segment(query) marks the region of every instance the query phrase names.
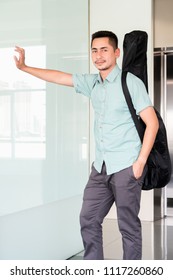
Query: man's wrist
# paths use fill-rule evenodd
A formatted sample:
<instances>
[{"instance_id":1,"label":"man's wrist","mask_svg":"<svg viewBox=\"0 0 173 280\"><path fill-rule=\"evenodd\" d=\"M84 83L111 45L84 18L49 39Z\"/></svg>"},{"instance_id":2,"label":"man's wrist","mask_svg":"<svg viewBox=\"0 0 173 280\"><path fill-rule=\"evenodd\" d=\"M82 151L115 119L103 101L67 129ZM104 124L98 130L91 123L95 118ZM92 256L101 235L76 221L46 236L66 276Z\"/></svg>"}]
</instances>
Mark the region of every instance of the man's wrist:
<instances>
[{"instance_id":1,"label":"man's wrist","mask_svg":"<svg viewBox=\"0 0 173 280\"><path fill-rule=\"evenodd\" d=\"M146 158L140 155L138 158L138 161L143 164L145 165L147 160Z\"/></svg>"}]
</instances>

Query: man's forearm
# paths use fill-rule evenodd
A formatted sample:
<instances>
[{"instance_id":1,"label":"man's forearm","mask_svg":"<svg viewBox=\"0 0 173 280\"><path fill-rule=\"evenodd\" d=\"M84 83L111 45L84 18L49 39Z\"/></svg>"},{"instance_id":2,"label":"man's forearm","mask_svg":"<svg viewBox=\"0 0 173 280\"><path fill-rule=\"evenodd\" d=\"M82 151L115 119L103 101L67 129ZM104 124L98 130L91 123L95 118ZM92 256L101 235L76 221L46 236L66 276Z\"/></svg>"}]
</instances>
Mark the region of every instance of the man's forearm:
<instances>
[{"instance_id":1,"label":"man's forearm","mask_svg":"<svg viewBox=\"0 0 173 280\"><path fill-rule=\"evenodd\" d=\"M138 159L144 163L146 163L147 160L152 148L154 144L158 129L158 127L159 126L156 125L147 127L146 128L144 135L142 146Z\"/></svg>"},{"instance_id":2,"label":"man's forearm","mask_svg":"<svg viewBox=\"0 0 173 280\"><path fill-rule=\"evenodd\" d=\"M72 75L67 73L62 72L57 70L46 69L31 67L26 65L21 68L20 69L20 70L32 75L38 78L46 81L49 82L60 84L62 85L73 86L72 79Z\"/></svg>"}]
</instances>

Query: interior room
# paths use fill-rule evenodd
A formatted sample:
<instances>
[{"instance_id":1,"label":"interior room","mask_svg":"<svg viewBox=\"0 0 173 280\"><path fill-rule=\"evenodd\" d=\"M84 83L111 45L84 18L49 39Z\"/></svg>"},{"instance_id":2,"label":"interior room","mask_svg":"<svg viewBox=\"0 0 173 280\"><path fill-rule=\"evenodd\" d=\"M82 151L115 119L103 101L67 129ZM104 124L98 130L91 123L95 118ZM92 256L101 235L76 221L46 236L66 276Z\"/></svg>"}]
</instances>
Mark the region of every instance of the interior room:
<instances>
[{"instance_id":1,"label":"interior room","mask_svg":"<svg viewBox=\"0 0 173 280\"><path fill-rule=\"evenodd\" d=\"M120 0L75 0L71 1L67 0L0 0L0 142L0 260L82 260L84 252L80 231L79 218L84 188L87 182L95 155L95 148L93 132L94 113L89 99L84 96L76 94L74 88L56 85L36 78L17 69L14 62L15 46L20 46L25 49L27 64L35 67L57 69L70 73L97 73L91 61L90 45L91 35L98 30L111 30L116 33L119 39L120 57L117 62L121 69L122 64L124 35L133 30L145 30L148 35L148 49L147 54L149 94L154 105L160 112L164 120L167 130L171 160L173 160L173 136L172 132L173 96L173 20L172 16L173 8L173 0ZM163 189L147 191L142 191L140 217L142 225L143 246L142 259L147 260L173 260L172 238L173 234L173 175L169 184ZM117 222L116 208L114 204L103 222L103 236L104 256L106 260L122 260L122 243Z\"/></svg>"}]
</instances>

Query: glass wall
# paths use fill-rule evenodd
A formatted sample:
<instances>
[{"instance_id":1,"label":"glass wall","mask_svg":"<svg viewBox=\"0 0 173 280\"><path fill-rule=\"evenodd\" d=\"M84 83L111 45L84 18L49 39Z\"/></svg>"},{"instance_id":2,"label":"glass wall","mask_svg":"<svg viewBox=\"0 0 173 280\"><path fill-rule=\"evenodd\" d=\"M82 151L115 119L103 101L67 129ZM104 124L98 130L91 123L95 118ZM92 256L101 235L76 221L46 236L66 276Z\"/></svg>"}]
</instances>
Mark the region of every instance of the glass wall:
<instances>
[{"instance_id":1,"label":"glass wall","mask_svg":"<svg viewBox=\"0 0 173 280\"><path fill-rule=\"evenodd\" d=\"M47 83L20 71L16 68L13 58L15 44L24 47L26 51L26 63L35 67L52 68L70 72L88 72L88 1L48 0L0 0L0 128L0 204L0 215L4 215L50 202L81 194L88 176L88 155L89 101L84 97L75 94L74 89Z\"/></svg>"},{"instance_id":2,"label":"glass wall","mask_svg":"<svg viewBox=\"0 0 173 280\"><path fill-rule=\"evenodd\" d=\"M15 54L14 49L16 45L24 48L26 52L26 64L36 67L50 68L73 73L85 73L89 71L88 58L88 0L0 0L0 229L0 259L65 259L83 249L82 244L79 225L79 214L81 206L83 189L88 178L89 168L89 100L81 95L76 94L74 89L45 82L20 71L15 66L13 57Z\"/></svg>"}]
</instances>

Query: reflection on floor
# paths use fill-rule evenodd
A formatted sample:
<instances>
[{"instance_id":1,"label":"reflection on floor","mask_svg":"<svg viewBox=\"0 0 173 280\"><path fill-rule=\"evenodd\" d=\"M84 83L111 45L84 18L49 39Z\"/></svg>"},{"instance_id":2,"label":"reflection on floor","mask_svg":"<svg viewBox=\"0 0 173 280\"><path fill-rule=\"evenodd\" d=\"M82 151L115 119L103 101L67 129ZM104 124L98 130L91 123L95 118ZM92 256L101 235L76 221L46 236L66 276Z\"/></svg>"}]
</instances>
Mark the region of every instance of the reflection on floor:
<instances>
[{"instance_id":1,"label":"reflection on floor","mask_svg":"<svg viewBox=\"0 0 173 280\"><path fill-rule=\"evenodd\" d=\"M142 222L143 247L143 260L173 260L173 215L173 211L170 216L168 216L164 219L153 222ZM113 259L122 260L122 250L121 237L118 229L116 220L109 219L105 219L103 226L103 233L104 255L106 260ZM83 256L83 252L80 253L70 259L76 259L80 260Z\"/></svg>"}]
</instances>

